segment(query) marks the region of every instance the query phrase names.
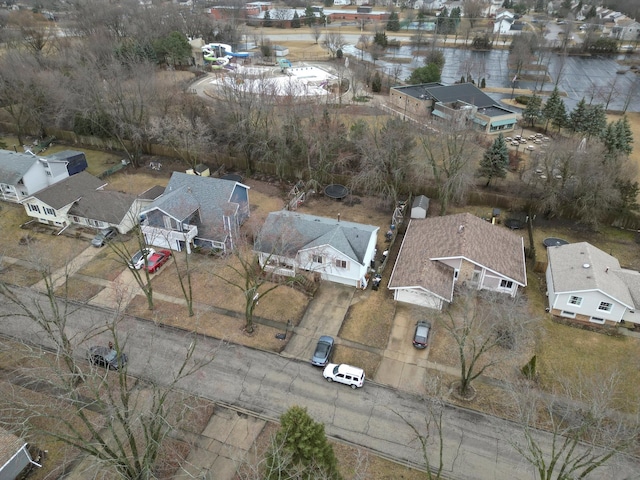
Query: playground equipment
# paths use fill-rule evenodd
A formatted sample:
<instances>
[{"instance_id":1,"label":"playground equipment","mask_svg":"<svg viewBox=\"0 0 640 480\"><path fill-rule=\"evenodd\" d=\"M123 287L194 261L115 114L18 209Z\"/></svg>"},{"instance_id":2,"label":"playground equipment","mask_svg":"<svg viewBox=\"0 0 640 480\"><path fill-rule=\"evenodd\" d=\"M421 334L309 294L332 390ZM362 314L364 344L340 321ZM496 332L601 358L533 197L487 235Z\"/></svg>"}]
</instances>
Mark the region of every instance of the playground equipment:
<instances>
[{"instance_id":1,"label":"playground equipment","mask_svg":"<svg viewBox=\"0 0 640 480\"><path fill-rule=\"evenodd\" d=\"M207 55L206 54L203 56L204 60L205 60L212 63L211 68L216 69L221 69L228 65L229 63L229 58L225 57L218 57Z\"/></svg>"},{"instance_id":2,"label":"playground equipment","mask_svg":"<svg viewBox=\"0 0 640 480\"><path fill-rule=\"evenodd\" d=\"M283 73L285 72L287 68L292 68L292 64L291 63L288 59L284 58L280 58L282 59L278 59L278 63L281 68L281 70Z\"/></svg>"},{"instance_id":3,"label":"playground equipment","mask_svg":"<svg viewBox=\"0 0 640 480\"><path fill-rule=\"evenodd\" d=\"M249 57L249 52L233 52L231 46L227 44L219 43L210 43L203 46L202 50L205 60L210 61L207 57L214 58L226 58L229 60L234 57L241 58L245 58Z\"/></svg>"}]
</instances>

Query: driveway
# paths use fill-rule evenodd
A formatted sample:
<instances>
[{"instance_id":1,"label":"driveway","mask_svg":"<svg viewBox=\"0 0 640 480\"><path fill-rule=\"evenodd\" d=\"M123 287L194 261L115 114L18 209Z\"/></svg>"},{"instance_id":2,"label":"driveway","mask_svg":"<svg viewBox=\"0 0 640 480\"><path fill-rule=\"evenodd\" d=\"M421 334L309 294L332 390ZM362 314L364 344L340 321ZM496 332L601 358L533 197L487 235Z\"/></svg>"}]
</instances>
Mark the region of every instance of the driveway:
<instances>
[{"instance_id":1,"label":"driveway","mask_svg":"<svg viewBox=\"0 0 640 480\"><path fill-rule=\"evenodd\" d=\"M337 337L354 295L355 291L354 287L347 286L325 281L321 283L313 299L310 303L300 323L294 330L295 334L291 339L283 352L284 356L300 359L311 359L318 338L322 335L329 335L336 338L336 344L341 343Z\"/></svg>"}]
</instances>

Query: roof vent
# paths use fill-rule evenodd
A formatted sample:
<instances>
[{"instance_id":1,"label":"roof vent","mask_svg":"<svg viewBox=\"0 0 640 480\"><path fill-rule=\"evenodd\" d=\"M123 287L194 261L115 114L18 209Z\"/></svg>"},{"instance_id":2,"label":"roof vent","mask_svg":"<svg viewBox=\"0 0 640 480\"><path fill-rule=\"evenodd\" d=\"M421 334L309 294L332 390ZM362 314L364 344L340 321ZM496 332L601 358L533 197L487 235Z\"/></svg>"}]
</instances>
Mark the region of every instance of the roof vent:
<instances>
[{"instance_id":1,"label":"roof vent","mask_svg":"<svg viewBox=\"0 0 640 480\"><path fill-rule=\"evenodd\" d=\"M585 263L581 266L586 269L590 268L590 264L589 263Z\"/></svg>"},{"instance_id":2,"label":"roof vent","mask_svg":"<svg viewBox=\"0 0 640 480\"><path fill-rule=\"evenodd\" d=\"M458 228L458 233L462 233L464 230L464 225L460 225Z\"/></svg>"}]
</instances>

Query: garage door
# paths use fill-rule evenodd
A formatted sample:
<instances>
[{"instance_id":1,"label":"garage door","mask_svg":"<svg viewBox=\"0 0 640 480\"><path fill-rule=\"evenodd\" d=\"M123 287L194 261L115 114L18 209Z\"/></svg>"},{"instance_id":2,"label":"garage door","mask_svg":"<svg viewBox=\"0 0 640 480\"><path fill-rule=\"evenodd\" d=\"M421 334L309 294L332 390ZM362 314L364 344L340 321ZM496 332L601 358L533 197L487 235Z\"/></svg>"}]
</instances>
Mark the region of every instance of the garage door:
<instances>
[{"instance_id":1,"label":"garage door","mask_svg":"<svg viewBox=\"0 0 640 480\"><path fill-rule=\"evenodd\" d=\"M395 299L398 301L440 310L443 303L441 299L427 292L418 290L396 290Z\"/></svg>"}]
</instances>

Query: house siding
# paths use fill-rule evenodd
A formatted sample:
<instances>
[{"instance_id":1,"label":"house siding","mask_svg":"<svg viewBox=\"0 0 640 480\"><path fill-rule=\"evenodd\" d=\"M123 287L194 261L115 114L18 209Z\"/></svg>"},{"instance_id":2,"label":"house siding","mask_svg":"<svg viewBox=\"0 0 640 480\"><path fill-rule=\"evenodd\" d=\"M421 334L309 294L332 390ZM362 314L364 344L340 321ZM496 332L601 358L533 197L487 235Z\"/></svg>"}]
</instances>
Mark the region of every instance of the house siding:
<instances>
[{"instance_id":1,"label":"house siding","mask_svg":"<svg viewBox=\"0 0 640 480\"><path fill-rule=\"evenodd\" d=\"M328 246L299 251L297 257L297 262L300 267L305 270L320 273L321 279L356 287L361 287L361 281L368 270L362 265L333 248ZM346 262L347 268L340 268L336 266L336 261L342 261ZM317 255L322 257L323 261L321 264L313 261L313 257Z\"/></svg>"},{"instance_id":2,"label":"house siding","mask_svg":"<svg viewBox=\"0 0 640 480\"><path fill-rule=\"evenodd\" d=\"M41 223L63 227L68 224L67 213L72 204L71 204L59 209L54 209L45 203L35 198L27 199L23 204L27 215L38 220ZM53 215L49 212L52 210L54 212ZM35 206L38 210L33 210Z\"/></svg>"},{"instance_id":3,"label":"house siding","mask_svg":"<svg viewBox=\"0 0 640 480\"><path fill-rule=\"evenodd\" d=\"M575 314L577 319L582 319L587 322L591 317L601 318L606 321L618 323L621 321L626 310L625 306L599 291L588 291L586 292L566 292L555 294L551 310L553 314L567 318L573 318L564 312L570 312ZM610 312L600 311L597 309L601 302L612 303L612 308ZM582 298L582 302L579 306L570 304L569 299L573 296L577 296Z\"/></svg>"}]
</instances>

